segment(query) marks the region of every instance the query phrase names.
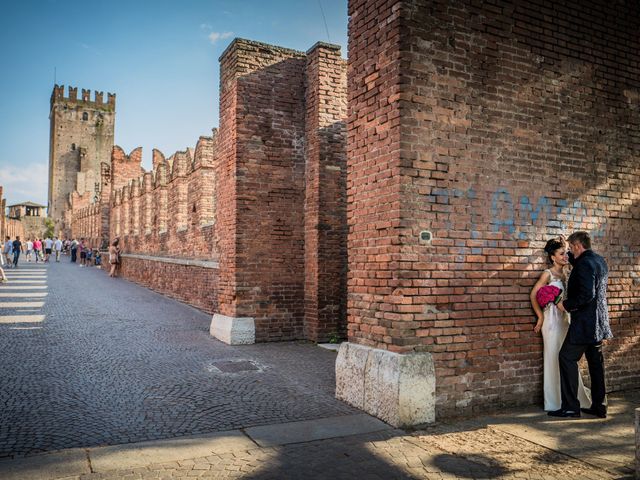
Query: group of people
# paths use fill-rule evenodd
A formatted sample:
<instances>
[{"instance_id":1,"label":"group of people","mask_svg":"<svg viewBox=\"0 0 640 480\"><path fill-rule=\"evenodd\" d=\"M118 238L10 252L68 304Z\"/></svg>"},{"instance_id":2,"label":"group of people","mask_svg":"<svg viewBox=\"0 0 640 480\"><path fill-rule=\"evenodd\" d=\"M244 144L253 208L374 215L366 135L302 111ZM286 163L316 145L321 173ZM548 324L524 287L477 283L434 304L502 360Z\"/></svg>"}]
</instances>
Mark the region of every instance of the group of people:
<instances>
[{"instance_id":1,"label":"group of people","mask_svg":"<svg viewBox=\"0 0 640 480\"><path fill-rule=\"evenodd\" d=\"M12 240L10 236L6 236L2 246L2 257L0 263L4 266L17 268L19 262L20 254L24 253L28 262L31 262L34 258L36 263L40 261L45 262L49 262L51 255L55 253L56 262L59 262L61 253L63 248L63 242L58 237L41 239L37 238L29 239L25 242L21 241L19 236Z\"/></svg>"},{"instance_id":2,"label":"group of people","mask_svg":"<svg viewBox=\"0 0 640 480\"><path fill-rule=\"evenodd\" d=\"M570 235L566 240L562 237L549 240L544 248L549 260L549 268L543 271L531 292L531 303L538 317L533 331L542 333L544 345L544 375L543 379L544 407L549 416L576 419L583 413L606 419L607 413L604 360L602 351L603 341L612 338L606 294L608 279L608 269L605 259L591 250L591 240L588 232L580 231ZM555 286L561 294L542 308L537 298L540 290L548 286ZM591 389L586 388L582 381L578 363L584 354L586 358L591 382Z\"/></svg>"}]
</instances>

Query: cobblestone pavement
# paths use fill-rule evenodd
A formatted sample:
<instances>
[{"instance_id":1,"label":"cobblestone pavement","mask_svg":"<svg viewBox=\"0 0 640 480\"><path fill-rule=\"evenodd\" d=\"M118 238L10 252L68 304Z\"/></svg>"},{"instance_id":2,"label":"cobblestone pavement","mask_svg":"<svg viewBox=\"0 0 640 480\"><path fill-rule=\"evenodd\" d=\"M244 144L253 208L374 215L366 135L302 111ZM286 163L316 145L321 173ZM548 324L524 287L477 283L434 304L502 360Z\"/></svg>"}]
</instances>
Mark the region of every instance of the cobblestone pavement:
<instances>
[{"instance_id":1,"label":"cobblestone pavement","mask_svg":"<svg viewBox=\"0 0 640 480\"><path fill-rule=\"evenodd\" d=\"M0 458L12 458L60 449L129 443L262 425L360 413L334 398L334 353L303 343L230 347L209 336L210 316L122 279L112 279L96 268L81 268L63 257L61 262L46 265L22 263L20 269L7 271L11 282L0 287Z\"/></svg>"}]
</instances>

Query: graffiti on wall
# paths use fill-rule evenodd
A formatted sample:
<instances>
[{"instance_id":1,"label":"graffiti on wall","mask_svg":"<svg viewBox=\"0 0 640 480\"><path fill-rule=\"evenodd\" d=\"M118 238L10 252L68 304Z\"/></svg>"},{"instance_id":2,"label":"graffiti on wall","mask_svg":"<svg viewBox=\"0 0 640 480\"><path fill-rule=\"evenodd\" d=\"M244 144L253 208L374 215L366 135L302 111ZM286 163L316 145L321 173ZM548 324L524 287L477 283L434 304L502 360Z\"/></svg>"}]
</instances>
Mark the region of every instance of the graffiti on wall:
<instances>
[{"instance_id":1,"label":"graffiti on wall","mask_svg":"<svg viewBox=\"0 0 640 480\"><path fill-rule=\"evenodd\" d=\"M437 188L432 190L433 201L438 204L451 205L460 201L468 201L469 206L468 213L471 234L473 238L481 238L481 231L504 232L519 240L532 240L536 230L542 228L560 233L579 228L589 230L592 237L596 238L604 236L607 215L604 209L599 206L587 205L580 200L569 200L562 198L550 198L543 195L534 200L525 195L517 196L504 187L489 193L488 208L475 209L478 203L478 193L472 187L466 190ZM606 205L612 202L612 199L603 195L599 195L594 197L598 205ZM450 219L448 225L449 229L451 225Z\"/></svg>"}]
</instances>

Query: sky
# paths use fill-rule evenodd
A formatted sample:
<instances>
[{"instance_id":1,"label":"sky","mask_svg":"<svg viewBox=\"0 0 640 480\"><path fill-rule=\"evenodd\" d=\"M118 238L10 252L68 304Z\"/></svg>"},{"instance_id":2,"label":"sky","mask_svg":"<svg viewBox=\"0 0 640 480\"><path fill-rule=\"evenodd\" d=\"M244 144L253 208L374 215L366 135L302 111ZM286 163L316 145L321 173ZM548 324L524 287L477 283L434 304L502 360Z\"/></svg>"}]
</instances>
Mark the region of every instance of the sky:
<instances>
[{"instance_id":1,"label":"sky","mask_svg":"<svg viewBox=\"0 0 640 480\"><path fill-rule=\"evenodd\" d=\"M116 93L115 143L128 152L139 146L143 146L143 167L150 169L152 148L158 148L168 157L176 151L195 146L199 135L210 135L212 127L218 127L219 56L234 38L239 37L305 51L319 41L341 45L343 58L347 51L347 0L66 0L0 0L2 11L0 22L0 179L8 205L25 201L47 204L49 141L49 102L54 83L76 87L100 91Z\"/></svg>"}]
</instances>

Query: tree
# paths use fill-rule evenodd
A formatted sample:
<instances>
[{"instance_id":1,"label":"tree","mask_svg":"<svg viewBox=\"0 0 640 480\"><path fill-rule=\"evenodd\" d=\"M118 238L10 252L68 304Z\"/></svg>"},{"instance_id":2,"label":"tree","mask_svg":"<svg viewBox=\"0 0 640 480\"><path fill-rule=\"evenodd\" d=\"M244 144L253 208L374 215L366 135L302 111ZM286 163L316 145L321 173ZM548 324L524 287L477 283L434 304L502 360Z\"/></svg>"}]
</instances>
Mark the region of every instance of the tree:
<instances>
[{"instance_id":1,"label":"tree","mask_svg":"<svg viewBox=\"0 0 640 480\"><path fill-rule=\"evenodd\" d=\"M51 218L46 218L45 221L46 230L45 233L45 238L53 238L54 235L55 223Z\"/></svg>"}]
</instances>

